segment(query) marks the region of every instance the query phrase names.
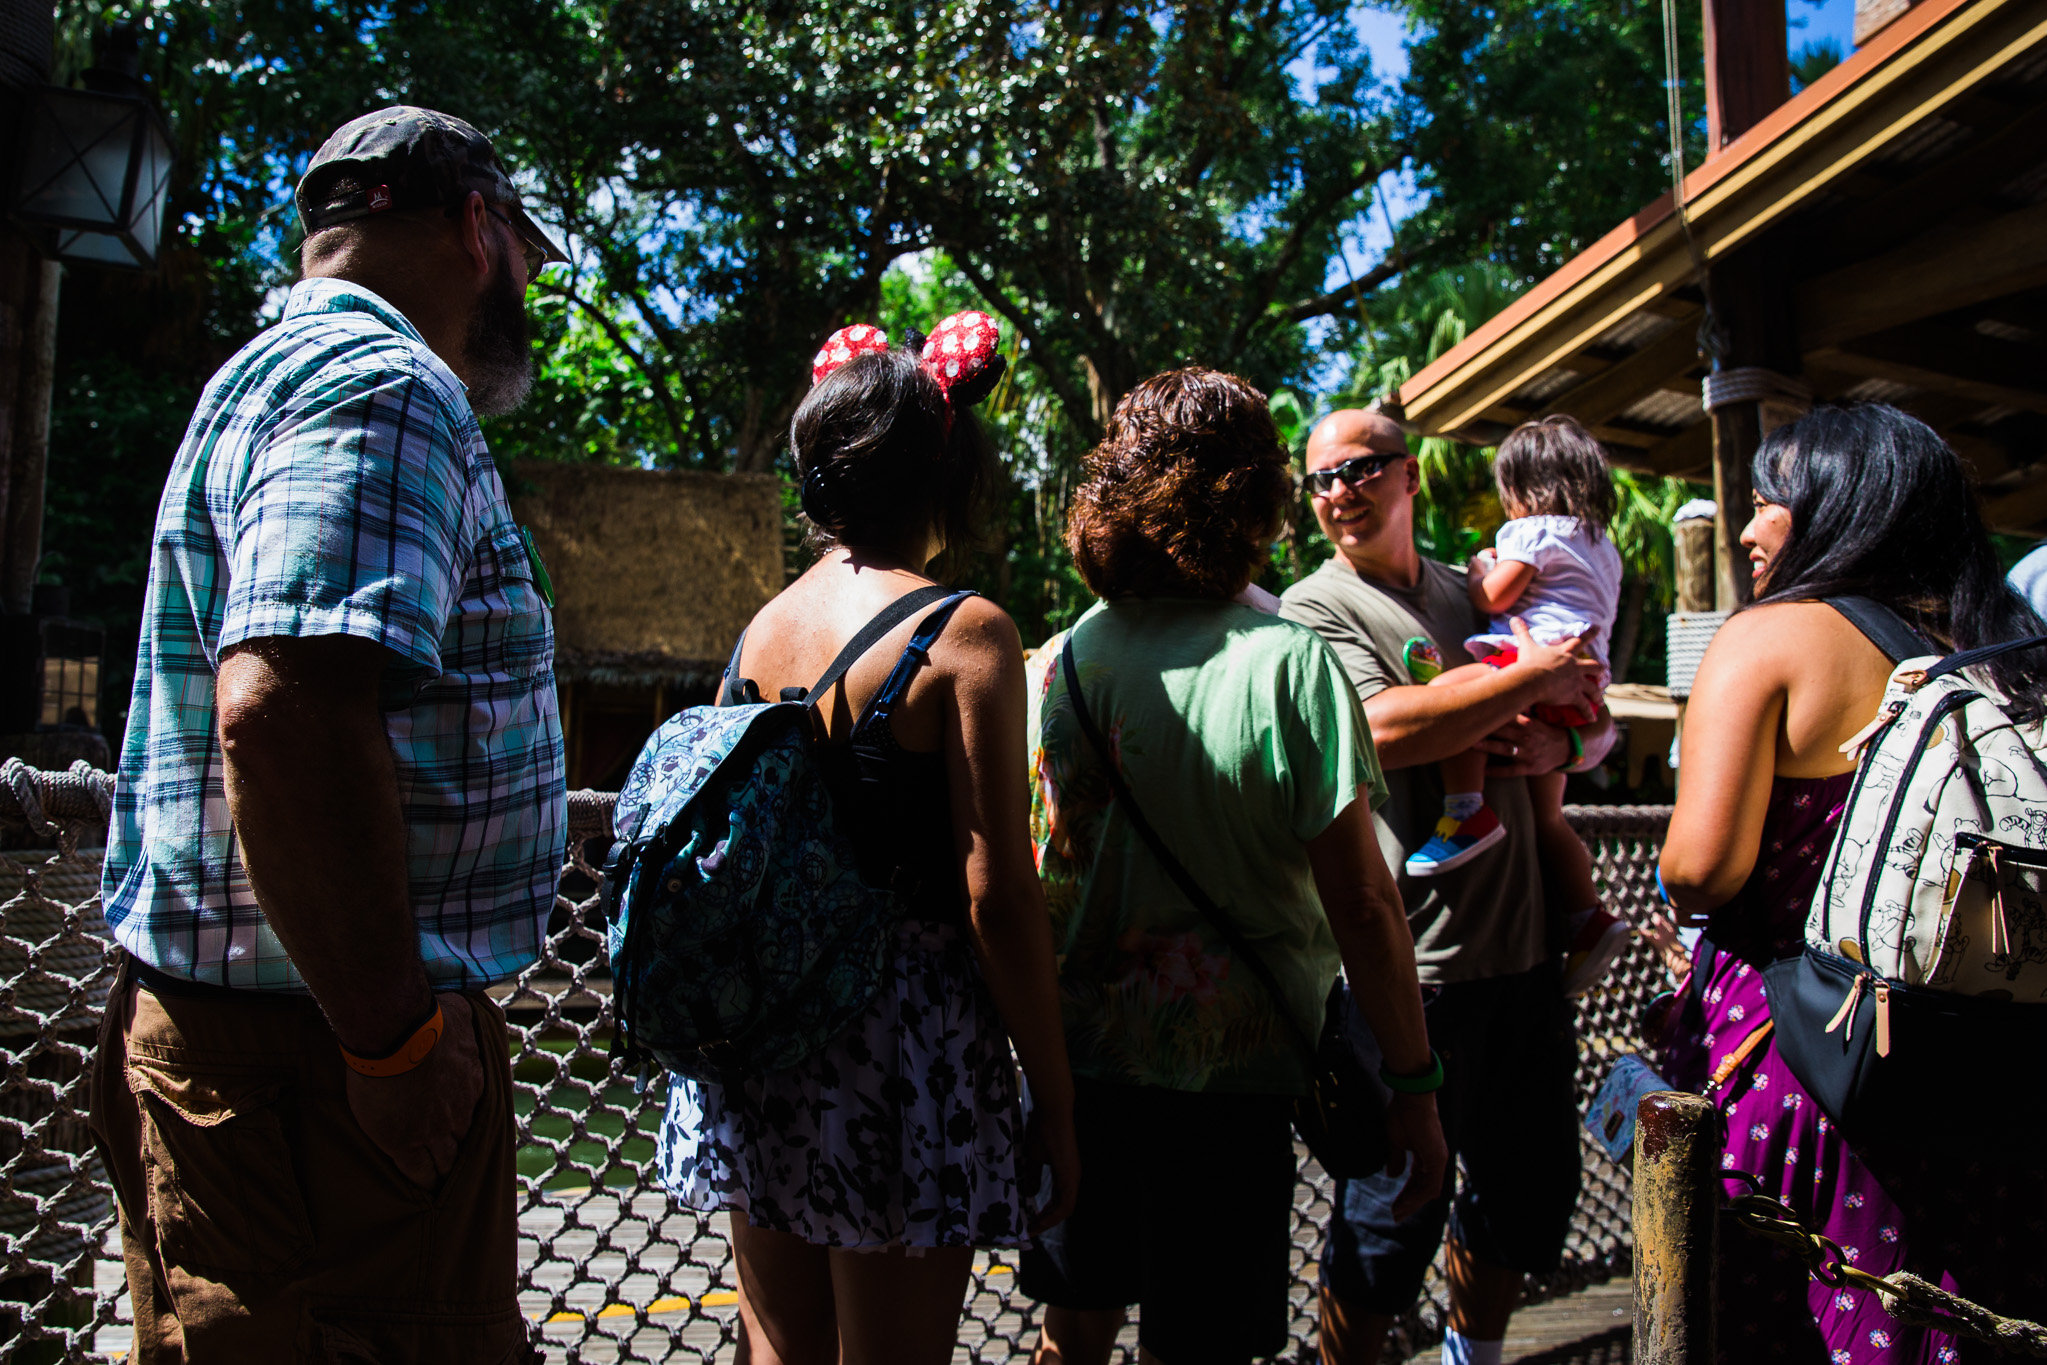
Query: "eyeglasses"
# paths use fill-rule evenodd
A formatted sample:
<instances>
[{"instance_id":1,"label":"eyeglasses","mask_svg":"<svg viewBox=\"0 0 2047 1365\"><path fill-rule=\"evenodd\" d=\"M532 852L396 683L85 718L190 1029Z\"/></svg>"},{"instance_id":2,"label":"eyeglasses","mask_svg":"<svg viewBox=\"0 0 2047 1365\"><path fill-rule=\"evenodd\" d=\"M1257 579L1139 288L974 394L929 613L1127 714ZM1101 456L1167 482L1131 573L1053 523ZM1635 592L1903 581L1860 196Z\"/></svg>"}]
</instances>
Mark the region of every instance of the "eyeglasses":
<instances>
[{"instance_id":1,"label":"eyeglasses","mask_svg":"<svg viewBox=\"0 0 2047 1365\"><path fill-rule=\"evenodd\" d=\"M537 279L538 274L548 262L548 251L526 237L516 222L496 208L486 203L485 207L488 212L511 228L521 247L526 268L526 278L529 285Z\"/></svg>"},{"instance_id":2,"label":"eyeglasses","mask_svg":"<svg viewBox=\"0 0 2047 1365\"><path fill-rule=\"evenodd\" d=\"M1313 495L1326 496L1339 481L1347 485L1356 486L1373 480L1394 464L1411 458L1406 452L1376 453L1352 458L1334 466L1309 472L1303 476L1303 484Z\"/></svg>"}]
</instances>

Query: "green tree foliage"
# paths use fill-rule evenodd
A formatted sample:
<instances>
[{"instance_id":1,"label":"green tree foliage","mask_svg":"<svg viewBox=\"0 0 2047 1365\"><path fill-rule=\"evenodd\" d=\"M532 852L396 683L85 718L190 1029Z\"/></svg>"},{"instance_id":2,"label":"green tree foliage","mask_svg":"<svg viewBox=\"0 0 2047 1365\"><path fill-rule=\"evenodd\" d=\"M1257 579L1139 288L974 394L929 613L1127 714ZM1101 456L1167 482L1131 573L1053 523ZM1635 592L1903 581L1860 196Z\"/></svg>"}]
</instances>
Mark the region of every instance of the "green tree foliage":
<instances>
[{"instance_id":1,"label":"green tree foliage","mask_svg":"<svg viewBox=\"0 0 2047 1365\"><path fill-rule=\"evenodd\" d=\"M144 66L179 147L165 268L153 278L77 271L66 280L57 429L118 434L56 449L54 480L127 479L151 497L82 504L53 521L51 573L79 585L108 620L135 607L120 565L142 553L152 499L200 383L272 314L294 270L297 229L288 191L331 129L364 110L400 100L454 110L494 134L540 214L570 241L576 264L548 271L533 300L540 377L532 404L488 428L499 454L731 469L774 469L817 342L843 322L978 305L1002 316L1012 333L1014 377L987 410L1010 471L1000 536L971 572L1034 629L1056 627L1082 600L1062 550L1063 509L1078 460L1118 396L1147 372L1190 361L1232 368L1268 390L1313 391L1323 358L1398 329L1411 298L1404 274L1483 258L1464 283L1503 294L1660 191L1664 139L1652 6L1640 0L1510 0L1487 6L1401 0L1412 24L1413 76L1396 86L1373 72L1343 0L1189 0L1167 9L1123 8L1101 0L859 0L823 7L768 0L261 0L120 0L109 9L66 0L59 12L66 71L82 66L91 24L132 17L145 27ZM1370 269L1343 268L1341 242L1358 240L1383 175L1412 172L1429 197ZM118 389L147 420L95 412Z\"/></svg>"},{"instance_id":2,"label":"green tree foliage","mask_svg":"<svg viewBox=\"0 0 2047 1365\"><path fill-rule=\"evenodd\" d=\"M1431 197L1410 227L1430 238L1477 248L1530 281L1556 267L1670 188L1661 6L1656 0L1411 0L1404 6L1419 37L1410 48L1409 91L1423 120L1414 136L1418 183ZM1677 4L1684 105L1689 114L1687 164L1697 165L1703 152L1702 6Z\"/></svg>"}]
</instances>

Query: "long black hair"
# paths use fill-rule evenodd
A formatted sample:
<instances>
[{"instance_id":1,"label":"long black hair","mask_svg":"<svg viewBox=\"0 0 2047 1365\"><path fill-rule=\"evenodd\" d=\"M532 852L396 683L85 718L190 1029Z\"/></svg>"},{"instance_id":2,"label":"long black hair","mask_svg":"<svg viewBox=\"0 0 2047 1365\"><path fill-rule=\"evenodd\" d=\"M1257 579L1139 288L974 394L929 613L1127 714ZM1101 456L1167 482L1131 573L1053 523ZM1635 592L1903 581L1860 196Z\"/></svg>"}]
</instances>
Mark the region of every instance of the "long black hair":
<instances>
[{"instance_id":1,"label":"long black hair","mask_svg":"<svg viewBox=\"0 0 2047 1365\"><path fill-rule=\"evenodd\" d=\"M1755 495L1790 512L1791 534L1768 566L1757 605L1849 595L1869 596L1890 606L1939 648L1959 650L2047 633L2047 625L2005 579L1958 456L1926 424L1888 405L1824 406L1768 434L1752 461ZM2037 718L2047 706L2047 650L2033 648L2006 655L1983 667L1991 682L2023 719Z\"/></svg>"},{"instance_id":2,"label":"long black hair","mask_svg":"<svg viewBox=\"0 0 2047 1365\"><path fill-rule=\"evenodd\" d=\"M814 549L851 545L899 547L934 526L945 539L945 559L956 564L980 544L980 518L999 471L993 448L968 407L952 404L908 347L858 354L814 386L791 418L790 442L801 484L801 501Z\"/></svg>"}]
</instances>

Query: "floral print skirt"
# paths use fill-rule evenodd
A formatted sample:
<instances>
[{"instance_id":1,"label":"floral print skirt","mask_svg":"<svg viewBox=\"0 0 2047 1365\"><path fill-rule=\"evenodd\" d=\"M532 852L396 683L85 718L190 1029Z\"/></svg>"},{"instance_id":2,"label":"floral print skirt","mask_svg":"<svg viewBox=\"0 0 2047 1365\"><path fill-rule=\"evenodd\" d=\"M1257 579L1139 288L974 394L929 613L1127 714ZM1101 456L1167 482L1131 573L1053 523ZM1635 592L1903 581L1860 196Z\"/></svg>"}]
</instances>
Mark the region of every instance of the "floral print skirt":
<instances>
[{"instance_id":1,"label":"floral print skirt","mask_svg":"<svg viewBox=\"0 0 2047 1365\"><path fill-rule=\"evenodd\" d=\"M662 1181L686 1208L743 1213L752 1225L793 1234L813 1243L837 1248L1023 1246L1026 1211L1018 1195L1017 1160L1023 1125L1017 1075L1009 1044L968 941L952 926L908 921L899 926L889 971L872 1005L848 1031L801 1065L729 1087L672 1076L656 1157Z\"/></svg>"},{"instance_id":2,"label":"floral print skirt","mask_svg":"<svg viewBox=\"0 0 2047 1365\"><path fill-rule=\"evenodd\" d=\"M1985 1152L1978 1160L1850 1147L1782 1061L1772 1033L1714 1096L1727 1120L1723 1167L1750 1172L1812 1227L1835 1241L1855 1267L1882 1277L1902 1268L2003 1314L2039 1319L2047 1297L2047 1164L2038 1153ZM1994 1358L1988 1348L1938 1331L1902 1325L1872 1291L1821 1284L1788 1250L1728 1223L1721 1234L1719 1347L1722 1362L1794 1361L1840 1365L1941 1365ZM1703 982L1695 969L1693 987L1703 1014L1691 1012L1665 1063L1671 1083L1698 1092L1712 1071L1770 1017L1759 970L1731 954L1721 953ZM1729 1196L1748 1192L1744 1183L1728 1182Z\"/></svg>"}]
</instances>

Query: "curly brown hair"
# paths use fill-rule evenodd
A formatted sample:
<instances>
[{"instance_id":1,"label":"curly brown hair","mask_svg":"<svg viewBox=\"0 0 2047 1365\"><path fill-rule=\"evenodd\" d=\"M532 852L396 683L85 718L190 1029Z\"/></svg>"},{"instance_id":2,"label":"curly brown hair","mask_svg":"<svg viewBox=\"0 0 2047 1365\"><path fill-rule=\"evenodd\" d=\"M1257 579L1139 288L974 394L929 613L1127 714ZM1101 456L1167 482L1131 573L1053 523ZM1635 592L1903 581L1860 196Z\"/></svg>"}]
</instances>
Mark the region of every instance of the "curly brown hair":
<instances>
[{"instance_id":1,"label":"curly brown hair","mask_svg":"<svg viewBox=\"0 0 2047 1365\"><path fill-rule=\"evenodd\" d=\"M1284 522L1292 491L1288 451L1278 435L1265 394L1237 376L1195 366L1157 374L1130 391L1116 407L1104 438L1085 458L1086 481L1075 494L1067 529L1068 544L1084 582L1098 597L1151 596L1233 597L1250 583Z\"/></svg>"}]
</instances>

